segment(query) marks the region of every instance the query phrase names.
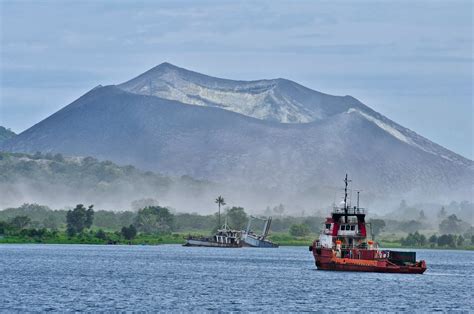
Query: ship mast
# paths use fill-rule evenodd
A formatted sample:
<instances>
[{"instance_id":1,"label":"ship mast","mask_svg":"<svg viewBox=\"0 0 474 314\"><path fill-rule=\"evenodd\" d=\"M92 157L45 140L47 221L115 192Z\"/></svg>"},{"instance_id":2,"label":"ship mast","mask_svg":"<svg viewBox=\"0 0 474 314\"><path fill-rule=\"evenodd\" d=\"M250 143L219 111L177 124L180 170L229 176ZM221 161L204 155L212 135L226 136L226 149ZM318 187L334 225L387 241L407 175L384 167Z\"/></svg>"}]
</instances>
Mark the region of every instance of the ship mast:
<instances>
[{"instance_id":1,"label":"ship mast","mask_svg":"<svg viewBox=\"0 0 474 314\"><path fill-rule=\"evenodd\" d=\"M359 211L359 201L360 191L357 191L357 211Z\"/></svg>"},{"instance_id":2,"label":"ship mast","mask_svg":"<svg viewBox=\"0 0 474 314\"><path fill-rule=\"evenodd\" d=\"M347 172L344 180L345 184L345 188L344 203L345 223L347 223L348 215L348 210L347 199L348 193L347 195L348 182L350 182L350 180L348 180L348 177Z\"/></svg>"}]
</instances>

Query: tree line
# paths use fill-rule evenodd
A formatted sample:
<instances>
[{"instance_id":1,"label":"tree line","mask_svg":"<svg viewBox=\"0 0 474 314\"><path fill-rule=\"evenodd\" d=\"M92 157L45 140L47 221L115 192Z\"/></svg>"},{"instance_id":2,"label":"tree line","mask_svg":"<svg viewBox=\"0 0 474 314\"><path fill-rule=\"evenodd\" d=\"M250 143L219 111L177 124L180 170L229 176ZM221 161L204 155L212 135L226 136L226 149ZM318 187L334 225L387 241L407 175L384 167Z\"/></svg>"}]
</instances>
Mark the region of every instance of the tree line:
<instances>
[{"instance_id":1,"label":"tree line","mask_svg":"<svg viewBox=\"0 0 474 314\"><path fill-rule=\"evenodd\" d=\"M53 210L46 206L35 204L24 204L17 208L10 208L0 211L0 235L10 235L34 237L53 237L63 232L69 237L88 237L113 242L126 240L131 241L139 235L156 235L176 233L193 233L208 234L213 232L226 222L231 229L245 230L250 217L243 207L235 206L223 209L221 220L219 224L219 210L215 214L203 215L195 213L176 213L170 208L159 206L157 201L150 199L144 199L133 202L132 206L136 211L122 211L118 212L99 210L95 210L93 205L87 206L80 204L71 209ZM404 227L404 232L409 231L407 237L398 240L405 246L459 247L461 245L471 245L474 228L460 219L454 214L449 215L445 214L439 224L439 234L434 242L419 232L419 223L411 221L396 222ZM303 238L320 232L324 218L316 216L299 217L285 216L280 216L273 219L271 231L275 233L285 233L297 238ZM381 219L371 219L369 229L374 237L378 237L381 233L393 228L393 222ZM257 232L262 229L263 225L253 219L252 229ZM223 198L216 198L217 209L225 203Z\"/></svg>"},{"instance_id":2,"label":"tree line","mask_svg":"<svg viewBox=\"0 0 474 314\"><path fill-rule=\"evenodd\" d=\"M34 204L24 204L15 208L8 208L0 211L0 220L5 222L10 221L17 216L25 216L29 217L28 226L32 228L65 229L67 223L66 218L67 214L72 208L68 209L54 210L46 206L32 203ZM118 211L94 210L94 218L91 227L95 229L100 228L113 231L119 230L124 226L128 226L135 223L137 215L141 214L142 216L150 212L140 212L141 209L148 207L160 207L156 201L146 200L141 200L133 203L134 211ZM192 231L212 231L218 223L217 213L213 214L181 213L173 213L173 209L167 208L173 217L173 221L168 221L166 228L156 228L162 231L166 230L175 232ZM276 232L288 232L291 226L295 224L303 224L308 228L310 233L319 232L321 225L324 221L324 218L316 216L297 217L289 216L273 217L272 227L271 229ZM228 223L232 228L239 229L245 229L247 224L249 215L243 207L238 206L234 206L225 209L221 218L221 224L224 224L224 217L227 216Z\"/></svg>"},{"instance_id":3,"label":"tree line","mask_svg":"<svg viewBox=\"0 0 474 314\"><path fill-rule=\"evenodd\" d=\"M219 226L219 213L208 215L201 215L194 213L174 213L168 208L157 205L140 208L134 212L129 211L117 212L100 210L96 211L93 205L86 206L79 204L70 210L52 210L46 206L35 204L24 204L17 208L10 208L0 212L0 235L19 236L26 236L40 238L57 236L62 230L68 238L79 238L90 237L105 241L133 240L138 234L151 235L169 234L173 232L192 232L209 233L213 232L225 222L231 229L244 230L249 220L249 216L243 207L236 206L225 209ZM273 219L272 231L279 232L286 232L295 237L304 237L313 232L318 232L323 219L319 217L290 217L286 216ZM253 220L252 227L257 232L264 226ZM140 203L135 206L146 205ZM222 207L222 202L218 202Z\"/></svg>"},{"instance_id":4,"label":"tree line","mask_svg":"<svg viewBox=\"0 0 474 314\"><path fill-rule=\"evenodd\" d=\"M407 237L400 239L400 243L404 246L413 247L426 247L428 246L432 248L454 248L463 247L469 245L474 245L474 235L470 235L470 237L466 237L462 235L452 234L444 234L438 235L434 234L428 238L424 235L417 232L413 233L409 233Z\"/></svg>"}]
</instances>

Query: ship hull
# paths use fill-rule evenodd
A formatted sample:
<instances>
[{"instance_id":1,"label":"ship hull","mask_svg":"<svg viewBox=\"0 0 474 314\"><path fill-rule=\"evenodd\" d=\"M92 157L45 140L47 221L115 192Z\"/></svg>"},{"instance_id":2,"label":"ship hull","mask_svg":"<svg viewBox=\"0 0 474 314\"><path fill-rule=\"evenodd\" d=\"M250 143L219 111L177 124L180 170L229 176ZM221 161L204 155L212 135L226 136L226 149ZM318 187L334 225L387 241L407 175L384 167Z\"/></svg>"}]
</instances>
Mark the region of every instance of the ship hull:
<instances>
[{"instance_id":1,"label":"ship hull","mask_svg":"<svg viewBox=\"0 0 474 314\"><path fill-rule=\"evenodd\" d=\"M391 273L416 274L423 274L427 267L415 266L397 266L399 265L391 266L372 266L344 264L335 262L329 263L316 263L317 270L338 271L366 272Z\"/></svg>"},{"instance_id":2,"label":"ship hull","mask_svg":"<svg viewBox=\"0 0 474 314\"><path fill-rule=\"evenodd\" d=\"M211 247L230 248L241 248L243 244L229 243L222 243L211 241L192 239L187 239L185 244L183 244L183 246L192 247Z\"/></svg>"},{"instance_id":3,"label":"ship hull","mask_svg":"<svg viewBox=\"0 0 474 314\"><path fill-rule=\"evenodd\" d=\"M318 249L314 248L312 249L315 260L315 264L318 270L339 271L368 272L391 273L416 274L423 274L426 270L426 265L425 261L421 261L407 265L399 265L390 260L385 258L371 259L364 259L342 258L335 257L332 250L326 249Z\"/></svg>"},{"instance_id":4,"label":"ship hull","mask_svg":"<svg viewBox=\"0 0 474 314\"><path fill-rule=\"evenodd\" d=\"M248 235L244 237L243 238L243 242L244 246L250 247L263 248L277 248L280 246L279 245L267 240L262 240Z\"/></svg>"}]
</instances>

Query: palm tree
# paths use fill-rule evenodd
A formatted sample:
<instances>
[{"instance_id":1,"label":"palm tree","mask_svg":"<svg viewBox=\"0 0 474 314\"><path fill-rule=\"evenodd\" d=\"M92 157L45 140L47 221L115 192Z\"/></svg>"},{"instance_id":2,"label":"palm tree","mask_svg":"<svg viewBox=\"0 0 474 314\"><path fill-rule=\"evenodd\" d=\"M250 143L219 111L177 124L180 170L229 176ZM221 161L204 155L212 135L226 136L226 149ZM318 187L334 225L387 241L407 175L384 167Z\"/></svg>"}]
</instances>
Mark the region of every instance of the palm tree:
<instances>
[{"instance_id":1,"label":"palm tree","mask_svg":"<svg viewBox=\"0 0 474 314\"><path fill-rule=\"evenodd\" d=\"M223 197L222 196L218 196L218 198L216 198L215 203L219 204L218 205L218 227L219 229L221 225L220 212L221 206L227 205L226 204Z\"/></svg>"}]
</instances>

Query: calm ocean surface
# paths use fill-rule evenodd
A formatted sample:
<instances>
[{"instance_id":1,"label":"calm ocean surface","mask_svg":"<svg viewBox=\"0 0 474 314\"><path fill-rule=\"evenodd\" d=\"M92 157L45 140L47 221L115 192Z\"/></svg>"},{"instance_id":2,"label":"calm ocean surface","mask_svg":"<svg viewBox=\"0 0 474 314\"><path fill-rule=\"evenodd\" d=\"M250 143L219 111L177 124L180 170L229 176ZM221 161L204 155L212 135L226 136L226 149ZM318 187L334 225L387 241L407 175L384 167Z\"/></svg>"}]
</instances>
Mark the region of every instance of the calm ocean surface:
<instances>
[{"instance_id":1,"label":"calm ocean surface","mask_svg":"<svg viewBox=\"0 0 474 314\"><path fill-rule=\"evenodd\" d=\"M284 247L276 249L231 249L189 248L176 245L148 246L39 245L0 245L0 311L90 311L113 310L180 311L402 311L472 311L474 307L474 252L460 251L417 250L417 257L427 261L428 269L424 275L411 275L316 271L312 256L306 247Z\"/></svg>"}]
</instances>

